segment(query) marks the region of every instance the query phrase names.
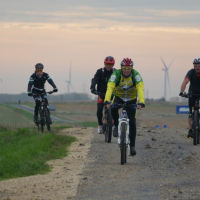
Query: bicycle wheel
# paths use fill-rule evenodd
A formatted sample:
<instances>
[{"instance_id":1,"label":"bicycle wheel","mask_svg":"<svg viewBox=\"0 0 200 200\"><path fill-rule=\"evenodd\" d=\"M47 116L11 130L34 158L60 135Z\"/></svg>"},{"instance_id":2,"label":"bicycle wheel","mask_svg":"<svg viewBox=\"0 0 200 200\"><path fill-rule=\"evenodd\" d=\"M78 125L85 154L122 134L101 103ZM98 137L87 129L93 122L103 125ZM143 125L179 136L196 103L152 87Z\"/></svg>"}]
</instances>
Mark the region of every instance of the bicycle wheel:
<instances>
[{"instance_id":1,"label":"bicycle wheel","mask_svg":"<svg viewBox=\"0 0 200 200\"><path fill-rule=\"evenodd\" d=\"M199 142L199 115L198 110L194 110L194 114L193 125L193 144L196 145L197 145L197 142Z\"/></svg>"},{"instance_id":2,"label":"bicycle wheel","mask_svg":"<svg viewBox=\"0 0 200 200\"><path fill-rule=\"evenodd\" d=\"M40 130L43 134L44 130L44 120L43 111L41 111L40 114L39 124L38 124L40 128Z\"/></svg>"},{"instance_id":3,"label":"bicycle wheel","mask_svg":"<svg viewBox=\"0 0 200 200\"><path fill-rule=\"evenodd\" d=\"M111 142L112 134L112 120L111 109L110 107L107 111L107 122L106 135L107 139L106 137L106 142L109 143Z\"/></svg>"},{"instance_id":4,"label":"bicycle wheel","mask_svg":"<svg viewBox=\"0 0 200 200\"><path fill-rule=\"evenodd\" d=\"M50 117L48 108L44 108L44 114L47 128L48 131L50 131Z\"/></svg>"},{"instance_id":5,"label":"bicycle wheel","mask_svg":"<svg viewBox=\"0 0 200 200\"><path fill-rule=\"evenodd\" d=\"M122 166L125 162L126 160L125 156L126 158L126 145L125 141L126 131L126 123L122 123L121 126L121 142L120 146L121 154L121 164Z\"/></svg>"},{"instance_id":6,"label":"bicycle wheel","mask_svg":"<svg viewBox=\"0 0 200 200\"><path fill-rule=\"evenodd\" d=\"M124 163L127 163L127 147L125 143L125 156Z\"/></svg>"}]
</instances>

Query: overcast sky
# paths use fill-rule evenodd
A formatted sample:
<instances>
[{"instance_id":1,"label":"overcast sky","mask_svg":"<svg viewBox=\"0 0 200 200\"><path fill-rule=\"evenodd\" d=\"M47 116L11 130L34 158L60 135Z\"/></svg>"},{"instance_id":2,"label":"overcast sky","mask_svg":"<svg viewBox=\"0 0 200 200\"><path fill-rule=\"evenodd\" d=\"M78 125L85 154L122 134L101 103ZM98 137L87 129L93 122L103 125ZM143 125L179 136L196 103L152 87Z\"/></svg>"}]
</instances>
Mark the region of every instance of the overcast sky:
<instances>
[{"instance_id":1,"label":"overcast sky","mask_svg":"<svg viewBox=\"0 0 200 200\"><path fill-rule=\"evenodd\" d=\"M19 0L18 1L0 0L0 77L3 81L0 85L0 93L17 93L26 92L28 80L34 69L35 63L42 62L45 67L44 71L50 74L59 89L59 93L65 93L67 89L66 81L69 75L69 63L72 62L72 83L76 92L83 92L83 84L86 84L88 94L91 79L98 68L103 67L103 61L106 56L111 55L115 57L116 61L116 68L120 67L120 62L123 57L131 57L134 61L136 70L140 72L144 80L146 90L148 89L150 98L158 98L163 96L164 84L164 72L162 71L163 65L160 59L161 56L168 66L174 57L175 59L169 71L171 90L171 95L168 91L168 97L175 96L179 93L181 83L187 71L193 67L192 62L195 57L200 57L200 49L199 45L200 37L200 0L194 0L190 1L182 0L171 1L150 0L132 1L134 0L117 1L94 1L88 0L84 1L48 0L25 1Z\"/></svg>"}]
</instances>

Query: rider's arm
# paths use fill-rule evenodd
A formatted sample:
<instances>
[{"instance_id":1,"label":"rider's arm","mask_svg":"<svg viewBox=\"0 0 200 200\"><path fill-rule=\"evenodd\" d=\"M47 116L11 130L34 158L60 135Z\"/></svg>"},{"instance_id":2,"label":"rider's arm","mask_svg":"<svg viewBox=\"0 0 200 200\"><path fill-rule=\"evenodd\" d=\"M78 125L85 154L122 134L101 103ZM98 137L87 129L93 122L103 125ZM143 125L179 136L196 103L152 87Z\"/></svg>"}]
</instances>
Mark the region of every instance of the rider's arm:
<instances>
[{"instance_id":1,"label":"rider's arm","mask_svg":"<svg viewBox=\"0 0 200 200\"><path fill-rule=\"evenodd\" d=\"M31 93L32 88L34 81L32 76L31 76L28 83L28 90L27 88L29 94L30 93Z\"/></svg>"},{"instance_id":2,"label":"rider's arm","mask_svg":"<svg viewBox=\"0 0 200 200\"><path fill-rule=\"evenodd\" d=\"M186 86L190 80L189 78L185 77L181 86L181 92L184 92L185 90Z\"/></svg>"},{"instance_id":3,"label":"rider's arm","mask_svg":"<svg viewBox=\"0 0 200 200\"><path fill-rule=\"evenodd\" d=\"M110 102L113 91L116 85L117 84L113 82L109 82L107 85L107 89L105 97L105 101L104 99L105 102Z\"/></svg>"},{"instance_id":4,"label":"rider's arm","mask_svg":"<svg viewBox=\"0 0 200 200\"><path fill-rule=\"evenodd\" d=\"M111 76L109 80L107 85L107 89L105 97L105 101L104 99L105 102L110 102L112 94L116 86L116 84L119 79L119 70L115 70Z\"/></svg>"},{"instance_id":5,"label":"rider's arm","mask_svg":"<svg viewBox=\"0 0 200 200\"><path fill-rule=\"evenodd\" d=\"M136 88L139 99L139 103L144 104L145 104L144 91L144 85L143 80L140 74L135 70L134 71L135 78L136 84Z\"/></svg>"},{"instance_id":6,"label":"rider's arm","mask_svg":"<svg viewBox=\"0 0 200 200\"><path fill-rule=\"evenodd\" d=\"M91 87L89 88L95 90L96 83L97 85L100 79L102 74L102 70L100 68L98 71L97 69L96 75L95 73L94 77L91 82Z\"/></svg>"},{"instance_id":7,"label":"rider's arm","mask_svg":"<svg viewBox=\"0 0 200 200\"><path fill-rule=\"evenodd\" d=\"M49 75L47 75L47 80L50 85L55 89L57 88L55 84Z\"/></svg>"},{"instance_id":8,"label":"rider's arm","mask_svg":"<svg viewBox=\"0 0 200 200\"><path fill-rule=\"evenodd\" d=\"M144 91L144 84L142 80L140 83L136 84L136 87L139 99L139 103L145 104Z\"/></svg>"}]
</instances>

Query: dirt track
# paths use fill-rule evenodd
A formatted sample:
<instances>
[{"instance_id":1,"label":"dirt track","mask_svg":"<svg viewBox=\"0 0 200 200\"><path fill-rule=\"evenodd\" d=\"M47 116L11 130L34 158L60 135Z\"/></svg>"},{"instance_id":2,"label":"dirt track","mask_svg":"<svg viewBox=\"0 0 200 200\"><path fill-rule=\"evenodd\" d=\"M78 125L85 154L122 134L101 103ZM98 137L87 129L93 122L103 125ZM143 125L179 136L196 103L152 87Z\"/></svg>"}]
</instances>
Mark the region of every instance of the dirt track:
<instances>
[{"instance_id":1,"label":"dirt track","mask_svg":"<svg viewBox=\"0 0 200 200\"><path fill-rule=\"evenodd\" d=\"M93 163L86 164L84 172L85 177L79 183L77 199L141 199L200 199L200 191L199 187L200 183L199 165L200 145L194 147L189 139L186 138L186 129L181 130L145 128L138 128L137 147L137 157L128 157L128 163L123 166L120 163L120 152L115 138L111 144L105 144L102 138L96 134L93 141L89 155L90 158L95 159Z\"/></svg>"},{"instance_id":2,"label":"dirt track","mask_svg":"<svg viewBox=\"0 0 200 200\"><path fill-rule=\"evenodd\" d=\"M83 129L79 128L65 130L62 134L73 135L79 138L79 141L72 145L71 154L67 158L50 162L53 168L52 172L46 175L40 175L4 181L0 182L0 199L6 200L19 199L62 199L107 199L137 199L200 199L200 172L199 168L200 164L200 145L193 146L192 141L186 138L187 129L170 129L138 128L136 145L137 156L133 157L128 157L127 164L120 166L120 153L116 138L113 139L111 144L105 144L103 135L98 135L95 129Z\"/></svg>"}]
</instances>

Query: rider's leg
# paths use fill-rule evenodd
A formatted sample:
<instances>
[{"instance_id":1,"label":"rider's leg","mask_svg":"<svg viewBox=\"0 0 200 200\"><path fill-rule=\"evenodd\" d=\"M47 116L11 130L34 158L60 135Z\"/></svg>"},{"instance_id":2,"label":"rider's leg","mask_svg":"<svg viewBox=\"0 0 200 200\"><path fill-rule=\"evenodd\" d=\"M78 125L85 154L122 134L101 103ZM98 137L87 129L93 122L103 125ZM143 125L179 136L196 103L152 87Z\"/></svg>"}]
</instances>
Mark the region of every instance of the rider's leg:
<instances>
[{"instance_id":1,"label":"rider's leg","mask_svg":"<svg viewBox=\"0 0 200 200\"><path fill-rule=\"evenodd\" d=\"M127 114L129 119L129 128L130 142L130 146L131 146L135 147L136 133L136 109L132 108L128 108L127 110ZM129 104L136 104L136 100L131 100Z\"/></svg>"},{"instance_id":2,"label":"rider's leg","mask_svg":"<svg viewBox=\"0 0 200 200\"><path fill-rule=\"evenodd\" d=\"M192 132L192 108L193 108L195 103L195 99L194 98L190 98L188 99L189 103L188 101L189 105L189 114L188 121L189 129L187 137L189 138L193 137Z\"/></svg>"},{"instance_id":3,"label":"rider's leg","mask_svg":"<svg viewBox=\"0 0 200 200\"><path fill-rule=\"evenodd\" d=\"M188 119L189 129L192 129L192 119L189 115Z\"/></svg>"},{"instance_id":4,"label":"rider's leg","mask_svg":"<svg viewBox=\"0 0 200 200\"><path fill-rule=\"evenodd\" d=\"M34 117L34 122L37 122L38 120L38 113L40 105L40 101L39 98L35 97L34 100L35 98L35 104Z\"/></svg>"},{"instance_id":5,"label":"rider's leg","mask_svg":"<svg viewBox=\"0 0 200 200\"><path fill-rule=\"evenodd\" d=\"M97 111L96 115L97 113L98 125L98 133L101 134L102 132L102 127L103 121L102 123L103 111L104 103L104 99L103 99L99 96L98 95L97 107Z\"/></svg>"},{"instance_id":6,"label":"rider's leg","mask_svg":"<svg viewBox=\"0 0 200 200\"><path fill-rule=\"evenodd\" d=\"M102 124L103 110L104 104L102 103L97 103L97 117L99 126L102 126L103 122Z\"/></svg>"},{"instance_id":7,"label":"rider's leg","mask_svg":"<svg viewBox=\"0 0 200 200\"><path fill-rule=\"evenodd\" d=\"M135 145L136 137L136 110L133 108L129 108L128 110L127 108L127 113L129 120L129 128L130 144L130 153L132 156L136 155ZM132 104L136 104L136 100L133 100L128 103Z\"/></svg>"},{"instance_id":8,"label":"rider's leg","mask_svg":"<svg viewBox=\"0 0 200 200\"><path fill-rule=\"evenodd\" d=\"M118 112L119 108L117 108L113 107L111 110L113 121L114 119L114 123L113 136L116 137L118 136L118 124L119 114ZM113 103L120 104L124 103L123 100L118 97L115 96L114 101L113 99Z\"/></svg>"},{"instance_id":9,"label":"rider's leg","mask_svg":"<svg viewBox=\"0 0 200 200\"><path fill-rule=\"evenodd\" d=\"M48 100L46 95L45 97L44 95L45 102L48 107L49 105ZM48 108L49 112L50 124L52 124L52 120L50 114L50 110Z\"/></svg>"}]
</instances>

